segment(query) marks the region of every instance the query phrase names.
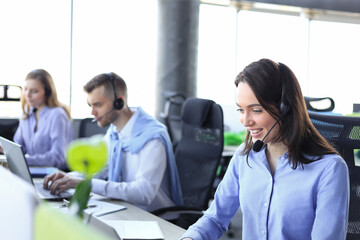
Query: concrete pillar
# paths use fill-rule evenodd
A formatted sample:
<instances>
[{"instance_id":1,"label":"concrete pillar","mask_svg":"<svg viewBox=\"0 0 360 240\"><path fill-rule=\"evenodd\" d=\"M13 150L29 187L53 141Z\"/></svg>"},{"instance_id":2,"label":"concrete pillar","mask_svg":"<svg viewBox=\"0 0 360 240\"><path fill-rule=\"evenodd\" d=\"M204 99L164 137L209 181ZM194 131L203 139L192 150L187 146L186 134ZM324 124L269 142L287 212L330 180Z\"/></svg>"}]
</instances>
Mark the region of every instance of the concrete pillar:
<instances>
[{"instance_id":1,"label":"concrete pillar","mask_svg":"<svg viewBox=\"0 0 360 240\"><path fill-rule=\"evenodd\" d=\"M156 118L161 120L160 115L164 108L165 100L162 94L165 91L174 91L181 92L188 97L196 96L197 76L198 37L199 19L199 12L200 0L158 0L158 40L156 88L156 105L155 110Z\"/></svg>"}]
</instances>

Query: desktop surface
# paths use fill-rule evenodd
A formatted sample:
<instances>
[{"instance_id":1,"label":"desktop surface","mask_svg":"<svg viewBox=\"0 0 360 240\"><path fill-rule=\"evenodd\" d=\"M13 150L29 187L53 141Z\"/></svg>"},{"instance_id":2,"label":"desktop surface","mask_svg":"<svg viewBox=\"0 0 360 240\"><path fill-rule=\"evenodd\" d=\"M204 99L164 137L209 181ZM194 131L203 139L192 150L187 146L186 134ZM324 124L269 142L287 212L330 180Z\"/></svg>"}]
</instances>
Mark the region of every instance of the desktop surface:
<instances>
[{"instance_id":1,"label":"desktop surface","mask_svg":"<svg viewBox=\"0 0 360 240\"><path fill-rule=\"evenodd\" d=\"M98 217L98 219L103 220L124 220L147 221L157 221L159 224L165 240L172 240L179 239L186 230L175 225L161 218L154 215L131 204L127 202L120 200L110 199L106 197L100 195L94 194L91 199L108 202L113 204L117 204L122 205L126 207L126 209L119 211L111 213ZM64 203L61 201L56 201L52 202L48 202L54 207L59 206ZM39 182L39 179L35 180Z\"/></svg>"}]
</instances>

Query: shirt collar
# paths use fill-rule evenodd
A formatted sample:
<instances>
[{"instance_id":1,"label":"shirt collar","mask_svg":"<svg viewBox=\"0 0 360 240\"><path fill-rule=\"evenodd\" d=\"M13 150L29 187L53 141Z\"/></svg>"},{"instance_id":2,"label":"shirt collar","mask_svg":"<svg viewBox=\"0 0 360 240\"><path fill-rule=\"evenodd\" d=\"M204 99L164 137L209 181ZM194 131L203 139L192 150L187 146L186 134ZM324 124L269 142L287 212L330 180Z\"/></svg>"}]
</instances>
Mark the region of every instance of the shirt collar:
<instances>
[{"instance_id":1,"label":"shirt collar","mask_svg":"<svg viewBox=\"0 0 360 240\"><path fill-rule=\"evenodd\" d=\"M270 171L269 163L268 163L265 151L266 151L267 145L266 145L258 152L252 151L256 158L257 159L263 163L268 169ZM289 156L288 152L285 152L283 155L278 158L277 165L277 170L282 168L286 165L284 164L289 164Z\"/></svg>"},{"instance_id":2,"label":"shirt collar","mask_svg":"<svg viewBox=\"0 0 360 240\"><path fill-rule=\"evenodd\" d=\"M40 113L40 115L42 115L48 111L49 107L45 105L41 110ZM35 107L30 107L29 110L29 116L31 116L35 115L36 110L34 113L34 111Z\"/></svg>"},{"instance_id":3,"label":"shirt collar","mask_svg":"<svg viewBox=\"0 0 360 240\"><path fill-rule=\"evenodd\" d=\"M130 109L133 113L133 115L131 117L125 125L121 131L118 131L116 127L114 127L114 133L115 131L118 135L119 139L123 140L128 139L131 137L132 127L133 129L134 124L138 114L137 108L130 108Z\"/></svg>"}]
</instances>

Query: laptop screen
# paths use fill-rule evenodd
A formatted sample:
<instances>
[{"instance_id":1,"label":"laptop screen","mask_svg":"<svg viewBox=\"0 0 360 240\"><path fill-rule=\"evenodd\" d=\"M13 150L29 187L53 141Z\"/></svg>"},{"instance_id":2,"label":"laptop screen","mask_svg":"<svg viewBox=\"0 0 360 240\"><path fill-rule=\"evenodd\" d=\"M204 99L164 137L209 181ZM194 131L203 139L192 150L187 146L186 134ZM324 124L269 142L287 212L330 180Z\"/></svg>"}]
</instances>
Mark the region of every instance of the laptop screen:
<instances>
[{"instance_id":1,"label":"laptop screen","mask_svg":"<svg viewBox=\"0 0 360 240\"><path fill-rule=\"evenodd\" d=\"M24 180L33 185L33 181L30 174L26 159L25 158L22 150L21 145L18 144L6 139L2 137L0 137L0 143L3 149L9 169L11 170L11 172L15 174Z\"/></svg>"}]
</instances>

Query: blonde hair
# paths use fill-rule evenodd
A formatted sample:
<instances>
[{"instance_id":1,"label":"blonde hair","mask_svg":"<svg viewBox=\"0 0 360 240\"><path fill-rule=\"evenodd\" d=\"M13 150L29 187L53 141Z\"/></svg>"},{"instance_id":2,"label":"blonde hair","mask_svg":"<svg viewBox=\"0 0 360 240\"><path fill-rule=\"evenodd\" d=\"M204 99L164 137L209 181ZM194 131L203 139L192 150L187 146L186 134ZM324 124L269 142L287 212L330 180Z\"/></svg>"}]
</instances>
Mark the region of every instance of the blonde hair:
<instances>
[{"instance_id":1,"label":"blonde hair","mask_svg":"<svg viewBox=\"0 0 360 240\"><path fill-rule=\"evenodd\" d=\"M42 84L44 88L45 92L45 105L52 108L53 107L62 107L65 111L70 121L71 117L69 108L65 105L59 102L57 95L56 89L52 78L50 74L46 71L42 69L36 69L27 74L25 81L29 80L30 79L35 80L39 80ZM24 115L24 119L28 118L30 109L30 107L26 101L24 94L22 94L21 99L21 104Z\"/></svg>"}]
</instances>

